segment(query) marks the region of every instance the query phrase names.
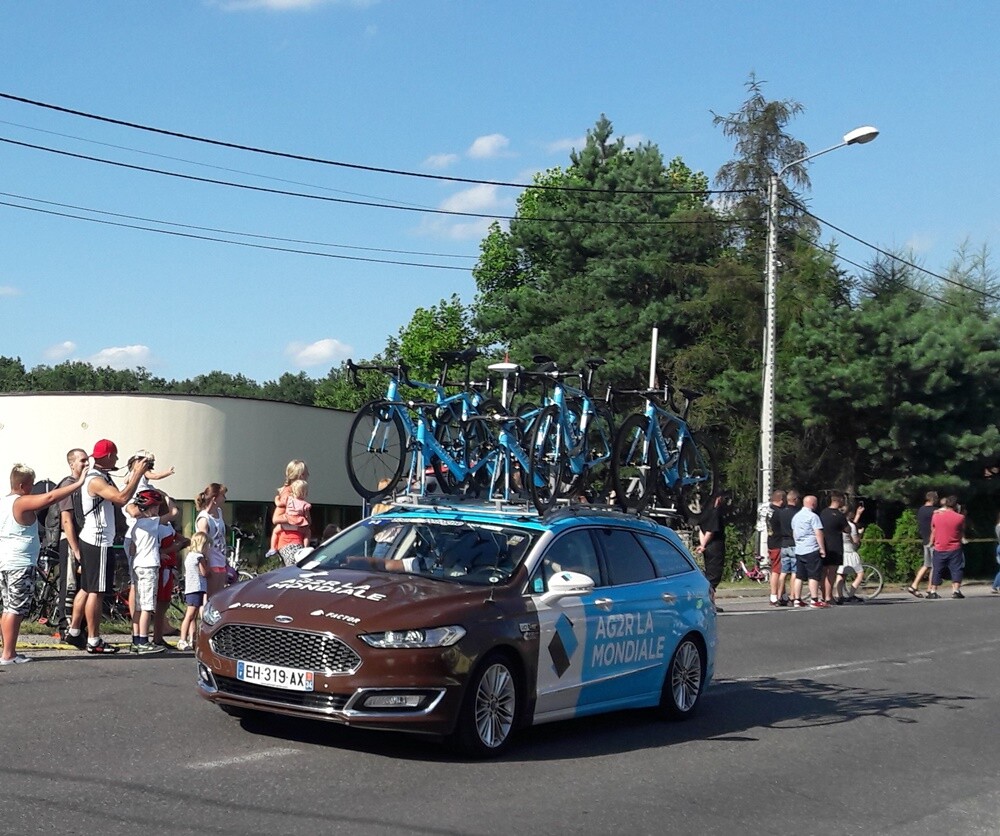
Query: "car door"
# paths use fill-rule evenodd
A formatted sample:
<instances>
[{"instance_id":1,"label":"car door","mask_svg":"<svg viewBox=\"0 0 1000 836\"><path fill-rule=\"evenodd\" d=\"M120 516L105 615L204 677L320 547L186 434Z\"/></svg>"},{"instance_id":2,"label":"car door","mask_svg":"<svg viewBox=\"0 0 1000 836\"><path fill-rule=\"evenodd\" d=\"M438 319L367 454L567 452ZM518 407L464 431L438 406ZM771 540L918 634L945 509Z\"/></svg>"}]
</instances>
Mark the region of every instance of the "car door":
<instances>
[{"instance_id":1,"label":"car door","mask_svg":"<svg viewBox=\"0 0 1000 836\"><path fill-rule=\"evenodd\" d=\"M595 601L603 595L603 582L596 544L589 529L579 528L561 533L547 547L529 583L529 595L537 616L539 628L535 721L562 719L577 716L584 677L585 655L589 639L596 628L597 610ZM545 600L549 580L555 573L568 571L584 574L594 579L596 589L587 595L563 597L551 602Z\"/></svg>"},{"instance_id":2,"label":"car door","mask_svg":"<svg viewBox=\"0 0 1000 836\"><path fill-rule=\"evenodd\" d=\"M588 713L622 708L647 706L658 703L663 681L663 671L672 650L670 638L677 631L673 595L665 581L659 577L652 560L633 532L624 528L606 527L594 530L608 585L595 591L588 620L588 641L585 655L580 700L581 711Z\"/></svg>"}]
</instances>

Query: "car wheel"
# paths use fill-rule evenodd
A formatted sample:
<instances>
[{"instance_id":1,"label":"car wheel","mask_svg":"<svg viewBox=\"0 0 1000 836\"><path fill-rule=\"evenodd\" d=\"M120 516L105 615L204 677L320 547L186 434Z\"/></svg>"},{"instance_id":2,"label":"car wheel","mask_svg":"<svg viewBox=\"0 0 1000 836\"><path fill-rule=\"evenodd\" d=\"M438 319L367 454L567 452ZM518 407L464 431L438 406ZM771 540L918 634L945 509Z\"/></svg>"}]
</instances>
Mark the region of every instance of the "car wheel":
<instances>
[{"instance_id":1,"label":"car wheel","mask_svg":"<svg viewBox=\"0 0 1000 836\"><path fill-rule=\"evenodd\" d=\"M667 717L673 719L684 719L693 715L699 703L705 681L705 662L704 653L699 643L691 636L686 636L677 647L670 661L663 687L661 699L661 708Z\"/></svg>"},{"instance_id":2,"label":"car wheel","mask_svg":"<svg viewBox=\"0 0 1000 836\"><path fill-rule=\"evenodd\" d=\"M451 743L463 753L481 758L497 756L506 749L515 730L520 708L520 682L517 672L505 656L499 653L493 653L488 656L470 679Z\"/></svg>"}]
</instances>

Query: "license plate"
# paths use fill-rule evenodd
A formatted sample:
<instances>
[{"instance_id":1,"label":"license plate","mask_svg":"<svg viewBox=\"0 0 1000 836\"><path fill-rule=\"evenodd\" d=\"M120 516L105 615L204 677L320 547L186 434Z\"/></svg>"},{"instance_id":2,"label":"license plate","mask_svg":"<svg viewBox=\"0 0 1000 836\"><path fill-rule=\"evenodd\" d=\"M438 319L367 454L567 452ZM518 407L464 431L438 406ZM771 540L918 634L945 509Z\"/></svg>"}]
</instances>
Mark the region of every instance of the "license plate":
<instances>
[{"instance_id":1,"label":"license plate","mask_svg":"<svg viewBox=\"0 0 1000 836\"><path fill-rule=\"evenodd\" d=\"M314 672L294 669L278 666L237 661L237 680L288 690L305 691L314 691Z\"/></svg>"}]
</instances>

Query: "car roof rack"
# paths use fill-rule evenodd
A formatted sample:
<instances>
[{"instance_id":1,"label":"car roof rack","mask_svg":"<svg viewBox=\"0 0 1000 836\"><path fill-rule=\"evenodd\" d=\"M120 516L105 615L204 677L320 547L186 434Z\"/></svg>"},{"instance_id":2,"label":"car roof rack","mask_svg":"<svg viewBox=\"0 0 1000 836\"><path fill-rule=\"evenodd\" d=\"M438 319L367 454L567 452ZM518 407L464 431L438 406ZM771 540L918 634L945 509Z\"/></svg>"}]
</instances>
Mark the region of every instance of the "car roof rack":
<instances>
[{"instance_id":1,"label":"car roof rack","mask_svg":"<svg viewBox=\"0 0 1000 836\"><path fill-rule=\"evenodd\" d=\"M568 499L559 499L555 507L540 515L529 500L518 501L493 499L455 494L445 494L421 495L413 493L404 493L381 500L396 510L470 510L507 515L526 519L553 522L570 517L592 516L597 517L630 517L642 519L671 528L685 528L683 515L674 508L652 507L641 513L631 510L625 510L614 504L584 502Z\"/></svg>"}]
</instances>

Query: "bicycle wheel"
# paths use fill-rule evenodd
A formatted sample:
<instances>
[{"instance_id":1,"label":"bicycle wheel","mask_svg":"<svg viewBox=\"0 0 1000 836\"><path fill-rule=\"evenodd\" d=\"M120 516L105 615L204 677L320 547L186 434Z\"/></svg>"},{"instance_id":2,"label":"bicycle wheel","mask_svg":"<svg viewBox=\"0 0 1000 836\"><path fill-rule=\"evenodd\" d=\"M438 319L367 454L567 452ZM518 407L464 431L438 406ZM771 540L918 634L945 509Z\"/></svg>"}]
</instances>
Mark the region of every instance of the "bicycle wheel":
<instances>
[{"instance_id":1,"label":"bicycle wheel","mask_svg":"<svg viewBox=\"0 0 1000 836\"><path fill-rule=\"evenodd\" d=\"M350 428L347 441L346 462L348 477L356 492L364 499L374 500L392 492L403 473L407 451L407 438L402 421L391 406L384 401L372 401L361 408L355 417Z\"/></svg>"},{"instance_id":2,"label":"bicycle wheel","mask_svg":"<svg viewBox=\"0 0 1000 836\"><path fill-rule=\"evenodd\" d=\"M660 477L655 451L646 434L649 419L643 414L630 415L616 433L611 461L611 478L615 493L615 501L622 508L628 510L642 510L652 503Z\"/></svg>"},{"instance_id":3,"label":"bicycle wheel","mask_svg":"<svg viewBox=\"0 0 1000 836\"><path fill-rule=\"evenodd\" d=\"M718 487L718 471L713 447L703 435L696 433L686 440L682 447L679 462L680 484L680 508L687 516L689 520L696 520L709 505Z\"/></svg>"},{"instance_id":4,"label":"bicycle wheel","mask_svg":"<svg viewBox=\"0 0 1000 836\"><path fill-rule=\"evenodd\" d=\"M882 589L884 581L881 571L874 566L865 563L862 567L864 576L857 594L865 600L871 600L878 596Z\"/></svg>"},{"instance_id":5,"label":"bicycle wheel","mask_svg":"<svg viewBox=\"0 0 1000 836\"><path fill-rule=\"evenodd\" d=\"M485 487L490 479L484 469L479 469L479 464L488 454L494 441L489 425L484 421L463 422L458 404L441 410L435 425L434 434L439 445L455 460L463 464L467 469L476 471L476 478L460 481L438 456L434 456L431 463L441 491L448 494L456 493L463 488ZM479 411L484 415L504 411L498 400L490 399L479 405Z\"/></svg>"},{"instance_id":6,"label":"bicycle wheel","mask_svg":"<svg viewBox=\"0 0 1000 836\"><path fill-rule=\"evenodd\" d=\"M585 453L583 479L577 490L587 489L596 501L605 501L613 489L611 474L614 435L613 418L611 411L605 403L592 403L593 412L589 417L586 432L584 455ZM582 410L582 404L578 401L571 404L579 427L579 415Z\"/></svg>"},{"instance_id":7,"label":"bicycle wheel","mask_svg":"<svg viewBox=\"0 0 1000 836\"><path fill-rule=\"evenodd\" d=\"M528 488L533 502L539 513L544 513L554 506L557 500L567 496L577 489L581 477L573 474L570 468L570 445L560 419L562 413L559 407L551 405L540 412L527 432L529 460Z\"/></svg>"}]
</instances>

